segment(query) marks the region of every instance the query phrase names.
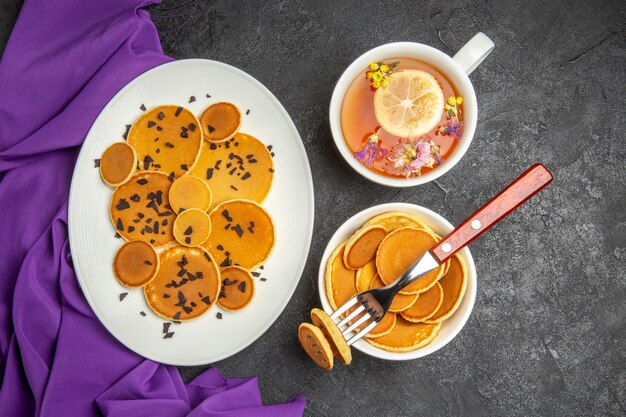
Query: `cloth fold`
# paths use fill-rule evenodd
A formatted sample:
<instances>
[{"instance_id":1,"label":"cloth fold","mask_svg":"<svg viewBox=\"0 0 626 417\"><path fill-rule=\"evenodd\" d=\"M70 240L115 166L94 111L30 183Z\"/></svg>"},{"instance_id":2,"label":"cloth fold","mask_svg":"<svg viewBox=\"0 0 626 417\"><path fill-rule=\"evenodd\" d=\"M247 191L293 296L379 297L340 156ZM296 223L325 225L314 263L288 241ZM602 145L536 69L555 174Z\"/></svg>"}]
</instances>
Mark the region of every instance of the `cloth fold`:
<instances>
[{"instance_id":1,"label":"cloth fold","mask_svg":"<svg viewBox=\"0 0 626 417\"><path fill-rule=\"evenodd\" d=\"M73 270L67 230L67 203L71 177L78 150L94 120L105 105L126 83L145 71L172 59L163 54L155 27L142 7L155 1L135 0L109 0L105 2L77 0L26 0L0 62L0 278L0 416L112 416L302 416L305 400L299 396L286 404L263 406L256 378L224 378L215 367L210 369L185 386L176 368L145 360L119 343L97 320L80 290Z\"/></svg>"}]
</instances>

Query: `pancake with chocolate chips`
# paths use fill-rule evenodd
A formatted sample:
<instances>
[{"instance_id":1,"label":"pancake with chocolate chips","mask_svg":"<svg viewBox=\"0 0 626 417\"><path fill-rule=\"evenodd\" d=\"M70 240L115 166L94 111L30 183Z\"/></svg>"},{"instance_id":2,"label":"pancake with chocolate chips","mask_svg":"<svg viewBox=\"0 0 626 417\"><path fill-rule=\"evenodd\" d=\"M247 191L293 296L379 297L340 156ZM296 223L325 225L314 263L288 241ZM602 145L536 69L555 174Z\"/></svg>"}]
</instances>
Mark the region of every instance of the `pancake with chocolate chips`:
<instances>
[{"instance_id":1,"label":"pancake with chocolate chips","mask_svg":"<svg viewBox=\"0 0 626 417\"><path fill-rule=\"evenodd\" d=\"M125 286L130 287L142 287L153 279L158 271L159 267L159 257L153 246L146 242L142 241L131 241L126 243L117 251L113 265L114 273L119 282Z\"/></svg>"},{"instance_id":2,"label":"pancake with chocolate chips","mask_svg":"<svg viewBox=\"0 0 626 417\"><path fill-rule=\"evenodd\" d=\"M173 234L178 243L184 246L193 247L199 246L207 240L211 232L211 222L207 213L203 210L194 208L185 210L177 216L174 225Z\"/></svg>"},{"instance_id":3,"label":"pancake with chocolate chips","mask_svg":"<svg viewBox=\"0 0 626 417\"><path fill-rule=\"evenodd\" d=\"M326 312L315 307L311 312L311 318L313 325L321 329L329 343L334 354L339 357L340 361L347 366L351 363L352 357L351 349L338 326Z\"/></svg>"},{"instance_id":4,"label":"pancake with chocolate chips","mask_svg":"<svg viewBox=\"0 0 626 417\"><path fill-rule=\"evenodd\" d=\"M321 329L309 323L303 323L299 326L298 333L298 337L302 346L310 358L319 366L326 370L332 369L334 360L332 348Z\"/></svg>"},{"instance_id":5,"label":"pancake with chocolate chips","mask_svg":"<svg viewBox=\"0 0 626 417\"><path fill-rule=\"evenodd\" d=\"M218 205L211 211L210 216L212 231L207 242L203 245L215 258L218 264L222 268L233 265L237 265L251 270L262 264L269 256L273 248L275 239L273 222L269 214L256 202L248 200L231 200Z\"/></svg>"},{"instance_id":6,"label":"pancake with chocolate chips","mask_svg":"<svg viewBox=\"0 0 626 417\"><path fill-rule=\"evenodd\" d=\"M218 297L218 305L226 310L234 311L242 309L250 303L254 294L254 281L250 272L243 268L236 266L222 268L220 272L222 280L222 288Z\"/></svg>"},{"instance_id":7,"label":"pancake with chocolate chips","mask_svg":"<svg viewBox=\"0 0 626 417\"><path fill-rule=\"evenodd\" d=\"M175 241L172 232L175 215L168 201L168 194L171 183L166 174L158 172L150 172L144 171L136 174L125 184L115 189L113 193L110 208L110 218L117 233L127 240L140 240L151 243L155 246L162 246Z\"/></svg>"},{"instance_id":8,"label":"pancake with chocolate chips","mask_svg":"<svg viewBox=\"0 0 626 417\"><path fill-rule=\"evenodd\" d=\"M274 174L274 167L272 157L268 149L261 141L250 135L238 133L234 138L222 143L204 143L198 161L191 174L204 180L211 188L214 206L228 200L235 199L248 199L261 203L267 195L271 187Z\"/></svg>"},{"instance_id":9,"label":"pancake with chocolate chips","mask_svg":"<svg viewBox=\"0 0 626 417\"><path fill-rule=\"evenodd\" d=\"M116 142L105 150L101 157L99 169L102 178L105 183L111 186L118 186L123 184L129 180L136 171L137 161L137 157L133 148L125 142Z\"/></svg>"},{"instance_id":10,"label":"pancake with chocolate chips","mask_svg":"<svg viewBox=\"0 0 626 417\"><path fill-rule=\"evenodd\" d=\"M169 105L157 107L143 114L130 128L127 141L136 151L140 169L165 172L173 179L182 176L193 168L198 157L203 140L203 136L197 119L189 110L176 106Z\"/></svg>"},{"instance_id":11,"label":"pancake with chocolate chips","mask_svg":"<svg viewBox=\"0 0 626 417\"><path fill-rule=\"evenodd\" d=\"M238 131L241 125L242 117L241 113L237 106L228 102L219 102L208 107L201 116L200 120L204 134L205 139L210 142L220 142L232 138Z\"/></svg>"},{"instance_id":12,"label":"pancake with chocolate chips","mask_svg":"<svg viewBox=\"0 0 626 417\"><path fill-rule=\"evenodd\" d=\"M202 248L189 248L181 246L173 246L160 253L160 268L156 276L149 284L144 287L144 293L149 306L156 314L170 320L177 320L181 321L194 319L206 312L216 303L220 288L220 274L216 263L209 253Z\"/></svg>"}]
</instances>

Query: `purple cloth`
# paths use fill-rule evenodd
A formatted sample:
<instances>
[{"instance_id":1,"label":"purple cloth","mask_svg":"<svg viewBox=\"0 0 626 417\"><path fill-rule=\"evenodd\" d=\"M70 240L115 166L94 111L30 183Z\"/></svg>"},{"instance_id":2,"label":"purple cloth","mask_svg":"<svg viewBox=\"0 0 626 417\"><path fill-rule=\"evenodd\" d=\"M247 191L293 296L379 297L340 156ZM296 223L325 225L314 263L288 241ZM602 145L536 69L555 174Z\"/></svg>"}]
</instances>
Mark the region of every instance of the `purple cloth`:
<instances>
[{"instance_id":1,"label":"purple cloth","mask_svg":"<svg viewBox=\"0 0 626 417\"><path fill-rule=\"evenodd\" d=\"M213 367L187 385L183 384L177 369L145 360L116 341L95 318L80 289L73 271L67 231L67 203L71 176L79 147L98 113L117 91L139 74L171 59L162 53L156 30L147 13L139 8L153 1L131 0L86 1L82 0L26 0L0 63L0 416L241 416L301 416L306 402L299 396L287 404L263 407L256 378L241 379L225 378Z\"/></svg>"}]
</instances>

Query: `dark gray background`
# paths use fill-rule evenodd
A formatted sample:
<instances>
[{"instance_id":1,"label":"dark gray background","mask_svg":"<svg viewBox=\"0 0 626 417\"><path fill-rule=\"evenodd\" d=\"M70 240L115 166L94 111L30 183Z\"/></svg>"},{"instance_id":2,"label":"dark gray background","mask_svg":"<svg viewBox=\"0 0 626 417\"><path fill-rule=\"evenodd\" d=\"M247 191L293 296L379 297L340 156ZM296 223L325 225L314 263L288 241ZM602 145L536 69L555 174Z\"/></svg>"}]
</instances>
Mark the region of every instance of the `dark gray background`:
<instances>
[{"instance_id":1,"label":"dark gray background","mask_svg":"<svg viewBox=\"0 0 626 417\"><path fill-rule=\"evenodd\" d=\"M159 30L164 51L175 58L210 58L237 66L260 80L279 98L293 118L305 144L313 173L316 197L315 231L306 270L289 305L268 332L246 350L216 365L228 376L259 375L265 402L281 402L300 392L308 397L307 416L351 416L538 415L551 416L626 415L626 47L626 2L622 0L558 1L534 0L443 1L343 1L245 2L241 1L170 1L148 8ZM318 303L316 280L321 253L334 230L351 215L374 204L397 201L426 205L456 224L534 162L542 162L554 173L555 181L544 192L470 246L477 264L479 289L472 317L458 337L442 350L423 359L404 363L383 362L355 352L354 364L325 372L313 364L299 347L296 335L298 325ZM492 55L471 75L479 102L479 122L474 141L464 159L439 181L411 189L390 189L370 183L351 170L335 149L329 131L327 111L334 84L348 63L370 48L391 41L419 41L453 54L478 31L484 31L497 45ZM0 0L0 52L4 47L19 9L19 0ZM204 367L180 368L186 381L200 373Z\"/></svg>"}]
</instances>

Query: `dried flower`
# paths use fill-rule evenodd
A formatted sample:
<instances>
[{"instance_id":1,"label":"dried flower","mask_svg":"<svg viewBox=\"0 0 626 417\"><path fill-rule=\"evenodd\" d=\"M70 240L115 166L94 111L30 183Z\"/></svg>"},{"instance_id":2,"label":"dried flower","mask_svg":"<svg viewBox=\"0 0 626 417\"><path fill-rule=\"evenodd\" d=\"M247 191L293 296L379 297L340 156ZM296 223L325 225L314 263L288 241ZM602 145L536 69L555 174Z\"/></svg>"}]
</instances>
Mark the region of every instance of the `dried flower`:
<instances>
[{"instance_id":1,"label":"dried flower","mask_svg":"<svg viewBox=\"0 0 626 417\"><path fill-rule=\"evenodd\" d=\"M367 79L371 80L371 85L375 88L381 87L385 88L389 85L391 76L395 67L401 62L397 61L390 64L385 64L381 62L376 62L372 63L368 66L369 70L366 74Z\"/></svg>"},{"instance_id":2,"label":"dried flower","mask_svg":"<svg viewBox=\"0 0 626 417\"><path fill-rule=\"evenodd\" d=\"M381 146L380 145L380 139L377 134L378 128L376 131L369 136L367 140L367 145L360 151L354 155L356 159L370 167L373 160L379 160L383 158L387 155L388 151Z\"/></svg>"},{"instance_id":3,"label":"dried flower","mask_svg":"<svg viewBox=\"0 0 626 417\"><path fill-rule=\"evenodd\" d=\"M401 174L406 176L407 178L413 175L420 175L422 167L426 166L432 168L435 162L435 158L432 151L434 143L426 141L422 139L400 139L395 146L391 150L388 160L392 162L395 169L399 170Z\"/></svg>"}]
</instances>

